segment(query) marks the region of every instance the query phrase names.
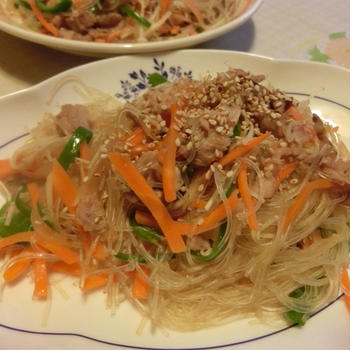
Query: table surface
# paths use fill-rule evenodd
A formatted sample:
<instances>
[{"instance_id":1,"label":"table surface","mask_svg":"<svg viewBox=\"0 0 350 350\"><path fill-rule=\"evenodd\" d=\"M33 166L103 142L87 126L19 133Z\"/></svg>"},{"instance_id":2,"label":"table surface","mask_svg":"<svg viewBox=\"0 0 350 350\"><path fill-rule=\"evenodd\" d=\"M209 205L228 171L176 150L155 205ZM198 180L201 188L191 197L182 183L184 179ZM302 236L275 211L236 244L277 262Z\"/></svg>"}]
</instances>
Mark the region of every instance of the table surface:
<instances>
[{"instance_id":1,"label":"table surface","mask_svg":"<svg viewBox=\"0 0 350 350\"><path fill-rule=\"evenodd\" d=\"M253 17L241 26L223 36L194 47L197 48L231 50L253 53L278 58L308 60L314 60L350 68L350 0L292 0L288 1L280 0L265 0ZM31 86L70 68L97 60L97 58L78 56L61 52L16 38L0 31L0 96ZM7 339L7 344L14 348L20 349L23 345L14 332L9 332L1 327L0 332L0 339ZM71 338L71 349L84 345L86 349L93 345L86 340L75 338ZM29 341L34 343L36 340L35 335L27 335ZM56 344L60 344L59 338Z\"/></svg>"},{"instance_id":2,"label":"table surface","mask_svg":"<svg viewBox=\"0 0 350 350\"><path fill-rule=\"evenodd\" d=\"M217 49L241 51L264 55L277 58L313 60L339 65L349 68L350 64L350 2L346 0L334 0L330 1L320 0L293 0L289 1L277 0L265 0L253 17L241 26L223 36L196 46L195 48ZM78 56L61 52L16 38L0 31L0 96L34 85L60 72L79 65L97 60L97 58Z\"/></svg>"}]
</instances>

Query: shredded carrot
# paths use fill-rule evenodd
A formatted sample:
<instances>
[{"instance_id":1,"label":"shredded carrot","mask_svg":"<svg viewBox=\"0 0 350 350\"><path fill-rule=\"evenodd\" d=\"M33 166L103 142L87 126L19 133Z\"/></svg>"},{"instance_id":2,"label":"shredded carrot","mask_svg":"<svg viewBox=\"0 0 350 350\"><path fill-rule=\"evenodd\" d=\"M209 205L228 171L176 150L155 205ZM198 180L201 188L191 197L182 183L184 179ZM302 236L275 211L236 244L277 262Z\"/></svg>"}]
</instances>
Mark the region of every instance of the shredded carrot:
<instances>
[{"instance_id":1,"label":"shredded carrot","mask_svg":"<svg viewBox=\"0 0 350 350\"><path fill-rule=\"evenodd\" d=\"M111 162L129 186L149 210L159 225L166 238L172 252L177 253L187 250L181 235L190 230L194 226L190 224L179 223L173 220L168 211L152 188L147 182L141 173L137 169L131 161L131 160L122 156L118 152L107 155Z\"/></svg>"},{"instance_id":2,"label":"shredded carrot","mask_svg":"<svg viewBox=\"0 0 350 350\"><path fill-rule=\"evenodd\" d=\"M112 42L117 39L121 37L122 32L121 30L117 30L109 34L106 40L108 42Z\"/></svg>"},{"instance_id":3,"label":"shredded carrot","mask_svg":"<svg viewBox=\"0 0 350 350\"><path fill-rule=\"evenodd\" d=\"M91 244L92 244L90 234L83 229L81 225L75 225L78 227L83 245L84 250L86 254L90 252ZM93 252L92 253L92 257L93 257L99 260L103 260L106 256L106 254L104 246L101 242L97 242L96 246Z\"/></svg>"},{"instance_id":4,"label":"shredded carrot","mask_svg":"<svg viewBox=\"0 0 350 350\"><path fill-rule=\"evenodd\" d=\"M179 106L175 103L170 106L171 118L169 127L165 139L164 151L166 155L163 160L162 177L164 197L167 202L171 202L177 199L175 184L176 156L177 147L176 144L176 140L178 136L178 132L176 129L177 124L175 119L177 111L179 110Z\"/></svg>"},{"instance_id":5,"label":"shredded carrot","mask_svg":"<svg viewBox=\"0 0 350 350\"><path fill-rule=\"evenodd\" d=\"M203 17L201 11L194 2L195 1L189 0L184 0L184 1L190 9L197 19L201 26L202 24L203 26Z\"/></svg>"},{"instance_id":6,"label":"shredded carrot","mask_svg":"<svg viewBox=\"0 0 350 350\"><path fill-rule=\"evenodd\" d=\"M203 222L196 227L195 228L191 233L195 235L202 233L214 227L223 219L227 216L227 210L232 211L237 207L238 201L236 194L232 193L227 199L216 208L205 218L204 218Z\"/></svg>"},{"instance_id":7,"label":"shredded carrot","mask_svg":"<svg viewBox=\"0 0 350 350\"><path fill-rule=\"evenodd\" d=\"M350 286L349 277L346 268L344 267L342 271L341 278L341 282L345 292L344 293L344 299L348 309L350 312Z\"/></svg>"},{"instance_id":8,"label":"shredded carrot","mask_svg":"<svg viewBox=\"0 0 350 350\"><path fill-rule=\"evenodd\" d=\"M67 275L80 276L81 274L81 268L79 263L68 264L62 261L58 261L53 263L48 266L49 271L50 271L67 274Z\"/></svg>"},{"instance_id":9,"label":"shredded carrot","mask_svg":"<svg viewBox=\"0 0 350 350\"><path fill-rule=\"evenodd\" d=\"M51 252L61 259L63 261L68 264L72 264L77 262L79 261L79 257L76 252L65 246L57 244L58 243L51 242L48 240L43 239L40 235L36 236L36 242L42 247Z\"/></svg>"},{"instance_id":10,"label":"shredded carrot","mask_svg":"<svg viewBox=\"0 0 350 350\"><path fill-rule=\"evenodd\" d=\"M11 164L10 163L10 159L6 158L8 159L1 159L0 162L0 180L4 179L7 177L18 173L18 170L12 168Z\"/></svg>"},{"instance_id":11,"label":"shredded carrot","mask_svg":"<svg viewBox=\"0 0 350 350\"><path fill-rule=\"evenodd\" d=\"M282 182L292 174L297 167L298 163L296 162L291 162L293 163L288 163L286 164L278 170L277 174L277 178L280 183Z\"/></svg>"},{"instance_id":12,"label":"shredded carrot","mask_svg":"<svg viewBox=\"0 0 350 350\"><path fill-rule=\"evenodd\" d=\"M151 214L138 210L136 210L135 213L135 220L138 224L148 226L155 228L159 228L159 226L157 222Z\"/></svg>"},{"instance_id":13,"label":"shredded carrot","mask_svg":"<svg viewBox=\"0 0 350 350\"><path fill-rule=\"evenodd\" d=\"M0 250L7 247L17 243L24 242L28 242L32 239L35 234L33 231L28 231L30 232L23 232L14 234L10 236L6 237L0 239Z\"/></svg>"},{"instance_id":14,"label":"shredded carrot","mask_svg":"<svg viewBox=\"0 0 350 350\"><path fill-rule=\"evenodd\" d=\"M271 134L267 133L264 134L254 138L249 141L248 141L246 145L239 146L235 148L230 151L217 162L223 166L224 166L232 162L232 161L245 154L263 141Z\"/></svg>"},{"instance_id":15,"label":"shredded carrot","mask_svg":"<svg viewBox=\"0 0 350 350\"><path fill-rule=\"evenodd\" d=\"M334 183L326 179L317 179L306 184L299 194L297 196L294 201L292 205L287 212L282 222L282 230L284 231L302 208L305 202L310 195L314 190L328 189L334 186Z\"/></svg>"},{"instance_id":16,"label":"shredded carrot","mask_svg":"<svg viewBox=\"0 0 350 350\"><path fill-rule=\"evenodd\" d=\"M58 33L57 28L50 23L46 20L41 12L36 5L34 0L29 0L29 3L32 9L33 13L43 27L49 31L52 35L57 37L58 35Z\"/></svg>"},{"instance_id":17,"label":"shredded carrot","mask_svg":"<svg viewBox=\"0 0 350 350\"><path fill-rule=\"evenodd\" d=\"M31 263L33 259L31 258L24 258L16 261L8 267L5 271L3 275L4 279L6 282L10 282L14 280L22 274L28 267ZM24 254L31 253L34 251L30 248L26 248L22 250L21 255Z\"/></svg>"},{"instance_id":18,"label":"shredded carrot","mask_svg":"<svg viewBox=\"0 0 350 350\"><path fill-rule=\"evenodd\" d=\"M291 118L296 121L299 121L305 119L305 116L301 113L299 111L295 106L290 106L285 112L285 114Z\"/></svg>"},{"instance_id":19,"label":"shredded carrot","mask_svg":"<svg viewBox=\"0 0 350 350\"><path fill-rule=\"evenodd\" d=\"M88 144L85 139L81 144L79 150L80 154L80 158L84 160L89 160L89 148Z\"/></svg>"},{"instance_id":20,"label":"shredded carrot","mask_svg":"<svg viewBox=\"0 0 350 350\"><path fill-rule=\"evenodd\" d=\"M131 134L127 136L124 140L128 147L132 156L136 156L141 154L144 152L149 150L149 146L148 145L143 143L146 137L146 135L144 131L141 127L137 127Z\"/></svg>"},{"instance_id":21,"label":"shredded carrot","mask_svg":"<svg viewBox=\"0 0 350 350\"><path fill-rule=\"evenodd\" d=\"M22 242L29 242L34 241L42 247L48 250L54 254L66 263L71 264L77 262L79 259L78 255L72 250L69 248L52 241L49 238L45 239L41 236L37 235L33 230L28 232L23 232L17 233L7 237L0 239L0 250L11 245Z\"/></svg>"},{"instance_id":22,"label":"shredded carrot","mask_svg":"<svg viewBox=\"0 0 350 350\"><path fill-rule=\"evenodd\" d=\"M132 292L132 296L137 299L141 299L143 300L147 299L148 293L148 284L146 280L144 278L139 271L135 270L134 274L134 278ZM143 272L147 275L149 274L149 270L145 267L142 267Z\"/></svg>"},{"instance_id":23,"label":"shredded carrot","mask_svg":"<svg viewBox=\"0 0 350 350\"><path fill-rule=\"evenodd\" d=\"M53 187L55 191L62 200L65 205L70 213L73 214L75 213L75 203L77 195L77 190L74 184L67 173L63 168L58 161L55 160L53 163L52 175L52 179Z\"/></svg>"},{"instance_id":24,"label":"shredded carrot","mask_svg":"<svg viewBox=\"0 0 350 350\"><path fill-rule=\"evenodd\" d=\"M196 203L194 203L193 207L196 208L200 209L204 208L207 203L207 201L205 200L201 200L197 201Z\"/></svg>"},{"instance_id":25,"label":"shredded carrot","mask_svg":"<svg viewBox=\"0 0 350 350\"><path fill-rule=\"evenodd\" d=\"M37 183L29 183L28 182L27 187L31 200L33 206L36 205L36 204L38 201L40 193L40 189Z\"/></svg>"},{"instance_id":26,"label":"shredded carrot","mask_svg":"<svg viewBox=\"0 0 350 350\"><path fill-rule=\"evenodd\" d=\"M47 268L45 260L41 258L36 258L34 261L34 293L33 293L36 298L46 298L48 293L48 283Z\"/></svg>"},{"instance_id":27,"label":"shredded carrot","mask_svg":"<svg viewBox=\"0 0 350 350\"><path fill-rule=\"evenodd\" d=\"M244 5L242 8L242 9L239 10L235 16L235 18L236 18L243 14L248 8L251 2L251 0L248 0Z\"/></svg>"},{"instance_id":28,"label":"shredded carrot","mask_svg":"<svg viewBox=\"0 0 350 350\"><path fill-rule=\"evenodd\" d=\"M82 286L83 291L89 291L103 286L107 284L108 278L108 274L106 273L101 273L103 274L98 274L87 277L84 281L83 288Z\"/></svg>"},{"instance_id":29,"label":"shredded carrot","mask_svg":"<svg viewBox=\"0 0 350 350\"><path fill-rule=\"evenodd\" d=\"M252 231L257 231L258 229L258 224L253 200L250 194L247 175L247 164L243 163L240 168L237 181L238 183L238 188L244 204L247 215L247 220L249 227Z\"/></svg>"},{"instance_id":30,"label":"shredded carrot","mask_svg":"<svg viewBox=\"0 0 350 350\"><path fill-rule=\"evenodd\" d=\"M180 29L180 26L176 25L177 26L173 26L170 31L171 34L174 35L178 34Z\"/></svg>"},{"instance_id":31,"label":"shredded carrot","mask_svg":"<svg viewBox=\"0 0 350 350\"><path fill-rule=\"evenodd\" d=\"M167 10L170 4L170 0L162 0L160 4L160 8L159 15L160 17L164 15L164 14Z\"/></svg>"}]
</instances>

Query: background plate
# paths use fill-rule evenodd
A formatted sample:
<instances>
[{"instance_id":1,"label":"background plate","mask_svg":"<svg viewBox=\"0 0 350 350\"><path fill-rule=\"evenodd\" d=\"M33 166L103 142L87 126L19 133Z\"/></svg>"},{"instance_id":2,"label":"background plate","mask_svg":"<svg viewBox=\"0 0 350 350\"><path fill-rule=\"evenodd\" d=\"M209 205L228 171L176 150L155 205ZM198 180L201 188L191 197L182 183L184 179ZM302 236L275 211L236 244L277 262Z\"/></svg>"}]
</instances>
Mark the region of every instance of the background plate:
<instances>
[{"instance_id":1,"label":"background plate","mask_svg":"<svg viewBox=\"0 0 350 350\"><path fill-rule=\"evenodd\" d=\"M1 0L0 5L0 30L15 36L32 42L50 47L57 50L66 51L74 54L103 57L119 54L141 53L165 51L189 47L213 39L230 31L241 25L249 19L260 6L264 0L253 0L248 10L238 17L225 24L198 34L182 38L154 42L138 43L104 43L88 42L65 39L42 34L22 27L10 16L5 11Z\"/></svg>"}]
</instances>

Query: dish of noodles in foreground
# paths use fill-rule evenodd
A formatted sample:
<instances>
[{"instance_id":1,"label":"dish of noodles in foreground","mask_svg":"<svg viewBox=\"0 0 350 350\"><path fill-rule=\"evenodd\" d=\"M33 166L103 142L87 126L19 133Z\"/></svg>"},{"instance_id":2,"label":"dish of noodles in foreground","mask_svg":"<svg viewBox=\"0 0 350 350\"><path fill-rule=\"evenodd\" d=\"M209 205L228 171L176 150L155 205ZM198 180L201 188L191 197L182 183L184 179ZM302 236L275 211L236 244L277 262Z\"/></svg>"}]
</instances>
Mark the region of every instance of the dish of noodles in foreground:
<instances>
[{"instance_id":1,"label":"dish of noodles in foreground","mask_svg":"<svg viewBox=\"0 0 350 350\"><path fill-rule=\"evenodd\" d=\"M113 97L84 86L86 104L65 104L57 115L48 114L31 130L28 140L8 159L0 160L1 191L6 200L0 212L0 249L3 259L2 274L6 284L32 275L33 283L33 298L46 299L50 290L50 276L57 273L75 276L83 293L102 287L106 292L108 306L126 299L157 327L187 331L228 323L239 316L255 316L265 322L280 320L302 325L311 314L335 299L341 290L349 292L349 284L346 268L349 262L349 153L337 135L338 130L311 113L307 102L300 102L267 84L262 75L254 75L236 68L201 81L184 78L172 83L153 77L153 87L133 101L122 104ZM349 296L345 295L345 300L349 307Z\"/></svg>"},{"instance_id":2,"label":"dish of noodles in foreground","mask_svg":"<svg viewBox=\"0 0 350 350\"><path fill-rule=\"evenodd\" d=\"M25 28L41 33L56 37L75 40L105 43L137 43L166 40L176 38L184 38L219 27L238 18L251 9L255 2L254 0L232 0L210 1L186 0L155 0L147 1L139 0L135 1L107 0L5 0L4 9L10 18L15 18Z\"/></svg>"}]
</instances>

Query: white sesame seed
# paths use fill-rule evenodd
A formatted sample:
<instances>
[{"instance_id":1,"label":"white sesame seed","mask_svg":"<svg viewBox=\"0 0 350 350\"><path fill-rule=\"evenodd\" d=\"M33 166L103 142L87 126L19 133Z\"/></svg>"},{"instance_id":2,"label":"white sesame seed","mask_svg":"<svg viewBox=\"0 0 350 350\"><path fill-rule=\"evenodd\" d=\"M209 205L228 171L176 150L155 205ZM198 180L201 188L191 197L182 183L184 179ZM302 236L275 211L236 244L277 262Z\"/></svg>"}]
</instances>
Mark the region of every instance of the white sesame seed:
<instances>
[{"instance_id":1,"label":"white sesame seed","mask_svg":"<svg viewBox=\"0 0 350 350\"><path fill-rule=\"evenodd\" d=\"M181 142L179 138L176 138L175 143L178 148L181 144Z\"/></svg>"},{"instance_id":2,"label":"white sesame seed","mask_svg":"<svg viewBox=\"0 0 350 350\"><path fill-rule=\"evenodd\" d=\"M83 179L83 182L86 183L89 179L88 175L87 177L86 175Z\"/></svg>"},{"instance_id":3,"label":"white sesame seed","mask_svg":"<svg viewBox=\"0 0 350 350\"><path fill-rule=\"evenodd\" d=\"M100 155L100 158L104 158L102 159L107 158L107 154L103 153Z\"/></svg>"},{"instance_id":4,"label":"white sesame seed","mask_svg":"<svg viewBox=\"0 0 350 350\"><path fill-rule=\"evenodd\" d=\"M202 184L198 186L198 192L202 192L204 188L204 185Z\"/></svg>"},{"instance_id":5,"label":"white sesame seed","mask_svg":"<svg viewBox=\"0 0 350 350\"><path fill-rule=\"evenodd\" d=\"M234 173L231 169L230 172L229 170L226 174L226 177L230 178L233 177Z\"/></svg>"}]
</instances>

